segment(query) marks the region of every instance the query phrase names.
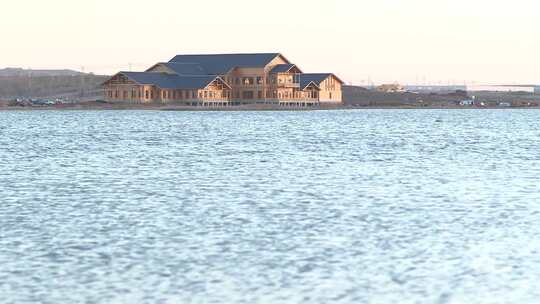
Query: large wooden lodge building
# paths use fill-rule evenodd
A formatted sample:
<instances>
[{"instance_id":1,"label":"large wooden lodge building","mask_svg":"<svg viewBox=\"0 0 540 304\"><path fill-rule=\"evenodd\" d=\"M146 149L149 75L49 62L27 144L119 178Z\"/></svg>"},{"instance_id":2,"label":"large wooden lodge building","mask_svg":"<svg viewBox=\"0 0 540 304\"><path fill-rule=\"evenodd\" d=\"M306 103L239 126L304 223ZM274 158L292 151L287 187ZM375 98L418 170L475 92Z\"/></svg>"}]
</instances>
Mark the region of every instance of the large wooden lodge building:
<instances>
[{"instance_id":1,"label":"large wooden lodge building","mask_svg":"<svg viewBox=\"0 0 540 304\"><path fill-rule=\"evenodd\" d=\"M176 103L194 106L222 106L255 103L274 104L285 106L315 106L323 104L338 104L342 102L342 81L332 73L306 73L279 53L266 53L262 54L227 54L205 55L178 55L168 62L158 63L144 72L119 72L104 83L105 99L110 102L145 103Z\"/></svg>"}]
</instances>

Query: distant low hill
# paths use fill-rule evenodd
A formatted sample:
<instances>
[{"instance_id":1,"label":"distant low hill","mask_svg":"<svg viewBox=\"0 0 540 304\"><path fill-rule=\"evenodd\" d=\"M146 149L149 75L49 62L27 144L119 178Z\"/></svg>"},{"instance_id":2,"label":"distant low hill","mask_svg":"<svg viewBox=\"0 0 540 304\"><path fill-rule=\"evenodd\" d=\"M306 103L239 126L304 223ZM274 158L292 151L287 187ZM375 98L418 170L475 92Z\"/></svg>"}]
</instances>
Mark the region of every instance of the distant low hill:
<instances>
[{"instance_id":1,"label":"distant low hill","mask_svg":"<svg viewBox=\"0 0 540 304\"><path fill-rule=\"evenodd\" d=\"M345 102L349 101L349 103L355 101L358 97L359 96L363 96L364 94L365 93L369 91L367 88L359 86L347 85L342 86L343 99Z\"/></svg>"},{"instance_id":2,"label":"distant low hill","mask_svg":"<svg viewBox=\"0 0 540 304\"><path fill-rule=\"evenodd\" d=\"M458 92L450 94L420 94L399 92L395 93L380 92L373 90L369 90L363 87L355 86L343 86L343 101L346 106L390 106L413 105L421 103L426 103L430 104L435 103L450 103L469 98L466 92Z\"/></svg>"},{"instance_id":3,"label":"distant low hill","mask_svg":"<svg viewBox=\"0 0 540 304\"><path fill-rule=\"evenodd\" d=\"M100 85L109 78L107 76L88 74L70 70L30 70L14 68L0 69L0 99L25 98L67 98L79 100L101 99L102 92Z\"/></svg>"},{"instance_id":4,"label":"distant low hill","mask_svg":"<svg viewBox=\"0 0 540 304\"><path fill-rule=\"evenodd\" d=\"M12 68L7 68L3 69L0 69L0 77L14 77L31 76L35 77L50 76L77 76L85 74L74 70L65 69L53 70L36 70L32 69Z\"/></svg>"}]
</instances>

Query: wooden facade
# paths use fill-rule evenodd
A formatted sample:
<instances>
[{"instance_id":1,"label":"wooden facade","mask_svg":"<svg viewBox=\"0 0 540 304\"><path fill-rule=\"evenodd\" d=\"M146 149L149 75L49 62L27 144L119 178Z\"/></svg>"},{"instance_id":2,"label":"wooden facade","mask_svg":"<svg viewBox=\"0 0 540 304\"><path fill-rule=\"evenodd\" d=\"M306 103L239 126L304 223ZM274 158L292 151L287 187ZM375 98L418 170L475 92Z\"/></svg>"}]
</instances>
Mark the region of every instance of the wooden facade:
<instances>
[{"instance_id":1,"label":"wooden facade","mask_svg":"<svg viewBox=\"0 0 540 304\"><path fill-rule=\"evenodd\" d=\"M144 72L140 73L121 72L112 77L104 84L105 96L106 100L112 102L145 103L180 103L188 105L219 106L256 103L271 104L286 106L313 106L328 103L333 103L337 104L342 102L342 81L333 74L305 74L296 66L292 64L281 54L277 54L274 58L266 62L249 65L236 66L225 61L222 69L213 59L211 68L217 69L220 74L205 74L205 69L210 69L202 63L200 67L195 62L186 64L174 62L156 64ZM204 77L200 75L193 76L186 73L198 73L212 76L208 83L194 85L190 88L190 77ZM209 56L225 56L223 62L228 59L227 55L205 55ZM179 88L174 86L171 82L178 83ZM256 54L248 54L244 56L253 56ZM176 79L176 75L183 76ZM163 77L157 77L157 73Z\"/></svg>"},{"instance_id":2,"label":"wooden facade","mask_svg":"<svg viewBox=\"0 0 540 304\"><path fill-rule=\"evenodd\" d=\"M162 88L157 85L149 84L142 84L130 79L121 72L107 81L104 85L105 89L105 97L107 101L114 102L137 103L180 103L194 106L198 105L211 106L209 105L224 106L230 104L231 90L221 79L217 79L209 83L206 87L200 88L179 89L173 88Z\"/></svg>"}]
</instances>

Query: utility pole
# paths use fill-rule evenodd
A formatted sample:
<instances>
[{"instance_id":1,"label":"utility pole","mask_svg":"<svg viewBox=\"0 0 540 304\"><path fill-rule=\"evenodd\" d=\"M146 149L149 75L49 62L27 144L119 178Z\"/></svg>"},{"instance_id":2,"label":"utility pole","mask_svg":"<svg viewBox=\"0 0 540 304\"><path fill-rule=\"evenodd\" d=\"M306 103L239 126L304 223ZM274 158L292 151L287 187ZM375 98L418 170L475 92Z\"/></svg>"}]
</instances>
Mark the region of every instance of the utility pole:
<instances>
[{"instance_id":1,"label":"utility pole","mask_svg":"<svg viewBox=\"0 0 540 304\"><path fill-rule=\"evenodd\" d=\"M84 97L85 80L85 67L83 66L81 66L81 83L80 96L81 98Z\"/></svg>"}]
</instances>

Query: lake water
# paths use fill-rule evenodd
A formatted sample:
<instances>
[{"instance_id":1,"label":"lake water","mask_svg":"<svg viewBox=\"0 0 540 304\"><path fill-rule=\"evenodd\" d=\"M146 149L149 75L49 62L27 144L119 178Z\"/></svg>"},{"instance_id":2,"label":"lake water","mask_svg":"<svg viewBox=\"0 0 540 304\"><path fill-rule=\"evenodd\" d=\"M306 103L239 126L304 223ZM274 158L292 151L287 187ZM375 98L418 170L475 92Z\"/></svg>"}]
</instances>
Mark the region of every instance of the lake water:
<instances>
[{"instance_id":1,"label":"lake water","mask_svg":"<svg viewBox=\"0 0 540 304\"><path fill-rule=\"evenodd\" d=\"M354 110L350 111L281 112L37 111L0 113L0 303L540 303L540 110Z\"/></svg>"}]
</instances>

